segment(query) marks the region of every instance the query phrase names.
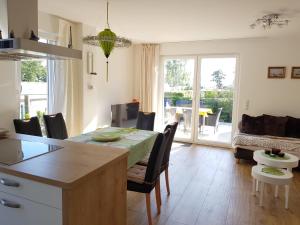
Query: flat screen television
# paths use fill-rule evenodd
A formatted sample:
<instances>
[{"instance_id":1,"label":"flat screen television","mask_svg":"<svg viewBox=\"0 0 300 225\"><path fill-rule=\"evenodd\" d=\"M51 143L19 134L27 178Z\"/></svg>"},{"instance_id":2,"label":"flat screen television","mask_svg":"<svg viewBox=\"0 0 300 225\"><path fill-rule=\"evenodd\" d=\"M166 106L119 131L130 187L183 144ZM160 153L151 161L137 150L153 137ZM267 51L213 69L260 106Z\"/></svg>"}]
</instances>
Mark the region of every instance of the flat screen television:
<instances>
[{"instance_id":1,"label":"flat screen television","mask_svg":"<svg viewBox=\"0 0 300 225\"><path fill-rule=\"evenodd\" d=\"M139 110L139 103L137 102L132 102L130 103L111 105L111 115L112 117L111 122L111 126L114 127L123 127L125 128L134 127L136 126L137 118Z\"/></svg>"}]
</instances>

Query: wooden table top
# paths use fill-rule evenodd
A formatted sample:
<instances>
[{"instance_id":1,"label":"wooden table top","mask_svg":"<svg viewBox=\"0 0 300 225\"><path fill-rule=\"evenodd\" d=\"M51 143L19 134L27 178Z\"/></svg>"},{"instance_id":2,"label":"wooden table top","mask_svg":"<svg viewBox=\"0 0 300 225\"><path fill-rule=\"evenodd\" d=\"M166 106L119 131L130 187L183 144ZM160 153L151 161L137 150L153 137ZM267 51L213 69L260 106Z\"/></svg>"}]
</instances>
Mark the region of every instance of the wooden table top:
<instances>
[{"instance_id":1,"label":"wooden table top","mask_svg":"<svg viewBox=\"0 0 300 225\"><path fill-rule=\"evenodd\" d=\"M100 146L91 144L77 143L69 141L65 141L31 136L26 135L12 134L9 138L43 143L55 145L63 147L62 149L39 156L13 165L7 166L0 164L0 172L1 172L36 181L64 188L70 188L93 175L100 173L109 165L128 157L128 151L124 149L119 149L106 146Z\"/></svg>"}]
</instances>

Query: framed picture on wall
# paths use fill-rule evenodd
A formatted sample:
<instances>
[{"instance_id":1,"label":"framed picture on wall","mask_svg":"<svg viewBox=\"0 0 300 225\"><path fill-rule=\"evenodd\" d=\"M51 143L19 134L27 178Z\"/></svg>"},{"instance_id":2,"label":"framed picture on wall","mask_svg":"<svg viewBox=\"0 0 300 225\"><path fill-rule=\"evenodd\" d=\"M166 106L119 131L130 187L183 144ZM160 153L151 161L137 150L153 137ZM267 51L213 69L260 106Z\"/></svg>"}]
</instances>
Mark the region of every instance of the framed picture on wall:
<instances>
[{"instance_id":1,"label":"framed picture on wall","mask_svg":"<svg viewBox=\"0 0 300 225\"><path fill-rule=\"evenodd\" d=\"M300 79L300 67L292 67L291 78L294 79Z\"/></svg>"},{"instance_id":2,"label":"framed picture on wall","mask_svg":"<svg viewBox=\"0 0 300 225\"><path fill-rule=\"evenodd\" d=\"M275 78L274 79L278 78L280 79L285 78L286 71L286 67L269 67L268 70L268 78L273 78L271 79Z\"/></svg>"}]
</instances>

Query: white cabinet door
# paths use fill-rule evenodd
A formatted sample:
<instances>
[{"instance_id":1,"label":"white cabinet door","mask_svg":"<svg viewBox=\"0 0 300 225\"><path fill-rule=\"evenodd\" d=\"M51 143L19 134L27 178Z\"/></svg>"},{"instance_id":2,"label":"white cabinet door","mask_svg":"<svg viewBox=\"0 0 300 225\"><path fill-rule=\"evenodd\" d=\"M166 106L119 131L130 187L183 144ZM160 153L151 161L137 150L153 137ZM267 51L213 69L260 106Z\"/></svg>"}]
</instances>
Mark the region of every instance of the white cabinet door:
<instances>
[{"instance_id":1,"label":"white cabinet door","mask_svg":"<svg viewBox=\"0 0 300 225\"><path fill-rule=\"evenodd\" d=\"M62 189L54 186L44 184L14 176L3 173L0 173L0 191L18 196L19 197L24 198L53 207L60 209L62 209Z\"/></svg>"},{"instance_id":2,"label":"white cabinet door","mask_svg":"<svg viewBox=\"0 0 300 225\"><path fill-rule=\"evenodd\" d=\"M58 209L34 202L21 198L2 192L0 192L0 224L3 225L62 225L62 211Z\"/></svg>"}]
</instances>

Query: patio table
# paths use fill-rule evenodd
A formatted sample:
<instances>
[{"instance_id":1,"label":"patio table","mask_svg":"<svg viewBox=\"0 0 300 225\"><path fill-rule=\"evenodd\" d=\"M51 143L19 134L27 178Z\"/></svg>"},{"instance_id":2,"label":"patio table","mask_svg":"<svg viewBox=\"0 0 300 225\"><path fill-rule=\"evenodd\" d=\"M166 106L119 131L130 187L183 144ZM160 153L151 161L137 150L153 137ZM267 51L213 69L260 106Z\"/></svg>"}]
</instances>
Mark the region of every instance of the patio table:
<instances>
[{"instance_id":1,"label":"patio table","mask_svg":"<svg viewBox=\"0 0 300 225\"><path fill-rule=\"evenodd\" d=\"M199 116L202 117L203 123L200 127L200 132L203 132L203 126L205 126L205 120L207 116L208 118L208 114L212 114L213 112L211 108L199 108ZM174 107L169 107L167 108L172 108L176 109L176 115L179 115L179 119L182 114L183 114L183 110L192 110L192 108L190 107L180 107L172 106ZM191 121L191 118L190 119Z\"/></svg>"},{"instance_id":2,"label":"patio table","mask_svg":"<svg viewBox=\"0 0 300 225\"><path fill-rule=\"evenodd\" d=\"M69 138L68 140L76 142L80 142L89 144L93 144L105 146L109 146L113 147L126 149L129 150L128 163L127 167L130 168L138 162L142 160L152 149L157 136L158 132L142 130L131 128L106 127L108 128L101 128L94 131ZM119 140L111 142L97 142L92 140L92 137L100 134L107 133L106 132L119 134L121 137Z\"/></svg>"},{"instance_id":3,"label":"patio table","mask_svg":"<svg viewBox=\"0 0 300 225\"><path fill-rule=\"evenodd\" d=\"M211 108L199 108L199 115L204 117L208 117L208 114L212 114L213 113ZM188 107L167 107L170 108L176 108L176 113L179 114L183 114L183 109L188 109L192 110L192 108Z\"/></svg>"}]
</instances>

